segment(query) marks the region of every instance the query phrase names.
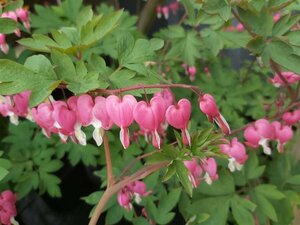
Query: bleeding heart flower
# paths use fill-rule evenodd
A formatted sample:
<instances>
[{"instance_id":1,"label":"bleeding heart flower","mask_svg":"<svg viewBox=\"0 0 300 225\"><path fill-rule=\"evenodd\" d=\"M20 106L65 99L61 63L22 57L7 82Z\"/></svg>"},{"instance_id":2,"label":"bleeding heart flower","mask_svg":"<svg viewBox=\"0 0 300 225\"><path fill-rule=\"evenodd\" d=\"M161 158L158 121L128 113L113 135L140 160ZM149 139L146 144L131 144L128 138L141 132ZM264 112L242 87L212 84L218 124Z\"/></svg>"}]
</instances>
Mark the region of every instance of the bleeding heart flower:
<instances>
[{"instance_id":1,"label":"bleeding heart flower","mask_svg":"<svg viewBox=\"0 0 300 225\"><path fill-rule=\"evenodd\" d=\"M17 115L21 117L27 117L28 115L29 109L29 105L30 91L26 91L21 93L20 93L13 96L14 107L14 111L16 114Z\"/></svg>"},{"instance_id":2,"label":"bleeding heart flower","mask_svg":"<svg viewBox=\"0 0 300 225\"><path fill-rule=\"evenodd\" d=\"M272 125L265 119L260 119L256 121L253 124L246 128L244 132L244 136L247 141L246 144L251 147L254 148L258 148L260 144L263 148L263 150L265 154L269 155L271 154L271 150L269 146L268 145L268 141L274 138L274 129Z\"/></svg>"},{"instance_id":3,"label":"bleeding heart flower","mask_svg":"<svg viewBox=\"0 0 300 225\"><path fill-rule=\"evenodd\" d=\"M5 54L7 54L9 50L9 47L6 41L6 35L1 33L0 34L0 50Z\"/></svg>"},{"instance_id":4,"label":"bleeding heart flower","mask_svg":"<svg viewBox=\"0 0 300 225\"><path fill-rule=\"evenodd\" d=\"M299 81L300 80L300 76L299 75L292 72L286 71L282 72L281 71L281 75L284 77L288 84L293 84ZM285 82L282 80L278 74L274 74L276 75L271 79L270 80L271 82L275 87L286 86Z\"/></svg>"},{"instance_id":5,"label":"bleeding heart flower","mask_svg":"<svg viewBox=\"0 0 300 225\"><path fill-rule=\"evenodd\" d=\"M119 205L124 208L128 210L129 212L132 209L131 198L130 194L127 190L123 188L120 192L119 190L117 197Z\"/></svg>"},{"instance_id":6,"label":"bleeding heart flower","mask_svg":"<svg viewBox=\"0 0 300 225\"><path fill-rule=\"evenodd\" d=\"M126 95L122 98L121 99L114 95L110 95L106 100L106 108L109 116L114 123L121 128L120 135L120 139L122 144L125 149L129 146L130 142L129 137L129 132L128 128L132 123L134 118L133 117L133 110L135 106L137 103L136 99L131 95Z\"/></svg>"},{"instance_id":7,"label":"bleeding heart flower","mask_svg":"<svg viewBox=\"0 0 300 225\"><path fill-rule=\"evenodd\" d=\"M118 192L118 202L120 206L126 208L129 212L132 208L131 200L132 202L133 198L137 204L138 202L138 205L141 201L141 197L144 196L148 195L149 192L146 192L146 185L144 182L140 181L135 181L130 184L122 188L121 191Z\"/></svg>"},{"instance_id":8,"label":"bleeding heart flower","mask_svg":"<svg viewBox=\"0 0 300 225\"><path fill-rule=\"evenodd\" d=\"M282 118L285 122L287 125L291 126L298 122L299 120L300 122L300 109L290 112L285 112L282 117Z\"/></svg>"},{"instance_id":9,"label":"bleeding heart flower","mask_svg":"<svg viewBox=\"0 0 300 225\"><path fill-rule=\"evenodd\" d=\"M208 117L209 121L215 121L219 127L220 127L223 132L223 133L227 134L227 135L231 133L230 128L227 122L224 117L220 113L213 96L209 94L204 94L204 95L199 97L198 102L199 100L199 106L202 112Z\"/></svg>"},{"instance_id":10,"label":"bleeding heart flower","mask_svg":"<svg viewBox=\"0 0 300 225\"><path fill-rule=\"evenodd\" d=\"M16 201L16 197L14 193L9 190L5 190L7 191L3 191L0 196L0 224L7 225L15 224L15 225L19 224L14 220L14 218L17 214L16 208L15 205Z\"/></svg>"},{"instance_id":11,"label":"bleeding heart flower","mask_svg":"<svg viewBox=\"0 0 300 225\"><path fill-rule=\"evenodd\" d=\"M201 161L201 166L202 168L205 172L204 178L207 184L211 185L213 181L217 180L219 177L217 171L217 164L214 158L208 158Z\"/></svg>"},{"instance_id":12,"label":"bleeding heart flower","mask_svg":"<svg viewBox=\"0 0 300 225\"><path fill-rule=\"evenodd\" d=\"M197 68L195 66L191 66L188 68L188 72L190 76L190 80L193 81L195 80L195 76L197 72Z\"/></svg>"},{"instance_id":13,"label":"bleeding heart flower","mask_svg":"<svg viewBox=\"0 0 300 225\"><path fill-rule=\"evenodd\" d=\"M154 97L161 97L165 100L166 108L170 107L169 106L174 104L175 100L174 96L172 92L169 88L165 88L161 90L161 91L154 94Z\"/></svg>"},{"instance_id":14,"label":"bleeding heart flower","mask_svg":"<svg viewBox=\"0 0 300 225\"><path fill-rule=\"evenodd\" d=\"M162 15L162 7L161 6L157 6L156 9L157 18L160 19Z\"/></svg>"},{"instance_id":15,"label":"bleeding heart flower","mask_svg":"<svg viewBox=\"0 0 300 225\"><path fill-rule=\"evenodd\" d=\"M166 112L166 119L169 124L177 129L180 129L182 133L182 137L183 143L187 145L191 145L191 141L189 133L187 129L187 128L191 113L191 104L189 100L185 99L181 99L176 105L173 105L169 106Z\"/></svg>"},{"instance_id":16,"label":"bleeding heart flower","mask_svg":"<svg viewBox=\"0 0 300 225\"><path fill-rule=\"evenodd\" d=\"M241 32L244 31L244 25L242 23L238 23L236 27L237 31Z\"/></svg>"},{"instance_id":17,"label":"bleeding heart flower","mask_svg":"<svg viewBox=\"0 0 300 225\"><path fill-rule=\"evenodd\" d=\"M185 168L186 167L189 171L189 179L193 187L195 188L199 186L201 179L201 178L203 171L201 167L198 163L196 159L194 157L192 160L188 161L184 161Z\"/></svg>"},{"instance_id":18,"label":"bleeding heart flower","mask_svg":"<svg viewBox=\"0 0 300 225\"><path fill-rule=\"evenodd\" d=\"M160 97L154 97L150 100L149 104L144 101L141 101L137 103L134 109L133 115L135 120L140 126L144 130L147 132L151 132L152 136L152 142L155 147L160 148L160 138L158 132L162 123L163 123L165 119L166 105L164 99Z\"/></svg>"},{"instance_id":19,"label":"bleeding heart flower","mask_svg":"<svg viewBox=\"0 0 300 225\"><path fill-rule=\"evenodd\" d=\"M113 125L113 123L109 116L107 112L106 104L106 100L104 97L100 96L99 96L95 98L95 104L93 108L93 115L94 117L93 122L94 120L93 125L95 128L94 132L93 133L93 137L99 147L102 144L103 140L104 130L109 130Z\"/></svg>"},{"instance_id":20,"label":"bleeding heart flower","mask_svg":"<svg viewBox=\"0 0 300 225\"><path fill-rule=\"evenodd\" d=\"M172 3L169 5L169 7L173 14L176 14L178 10L180 5L179 6L179 2L176 1Z\"/></svg>"},{"instance_id":21,"label":"bleeding heart flower","mask_svg":"<svg viewBox=\"0 0 300 225\"><path fill-rule=\"evenodd\" d=\"M167 20L169 17L169 10L168 6L164 6L161 8L162 14L163 14L165 19Z\"/></svg>"},{"instance_id":22,"label":"bleeding heart flower","mask_svg":"<svg viewBox=\"0 0 300 225\"><path fill-rule=\"evenodd\" d=\"M277 140L278 143L277 148L279 152L279 153L283 153L283 148L286 142L287 142L292 139L293 135L293 132L290 126L284 125L277 121L273 121L272 124L274 128L274 139Z\"/></svg>"},{"instance_id":23,"label":"bleeding heart flower","mask_svg":"<svg viewBox=\"0 0 300 225\"><path fill-rule=\"evenodd\" d=\"M29 17L28 10L24 8L18 8L16 11L17 16L22 22L25 28L29 31L30 31L31 24L30 23Z\"/></svg>"},{"instance_id":24,"label":"bleeding heart flower","mask_svg":"<svg viewBox=\"0 0 300 225\"><path fill-rule=\"evenodd\" d=\"M236 137L232 139L231 143L218 145L220 146L221 152L229 156L229 162L228 167L231 172L233 172L236 170L241 170L244 164L248 158L245 147L241 142L240 143Z\"/></svg>"}]
</instances>

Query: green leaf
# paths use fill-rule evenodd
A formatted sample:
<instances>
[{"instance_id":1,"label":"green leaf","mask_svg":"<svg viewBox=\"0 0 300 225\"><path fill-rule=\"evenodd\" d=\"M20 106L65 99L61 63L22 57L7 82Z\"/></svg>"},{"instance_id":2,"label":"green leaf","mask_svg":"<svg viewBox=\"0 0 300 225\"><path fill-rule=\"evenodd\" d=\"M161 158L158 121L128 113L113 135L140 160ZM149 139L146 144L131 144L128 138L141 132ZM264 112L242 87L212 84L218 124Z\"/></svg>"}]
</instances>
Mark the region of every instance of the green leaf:
<instances>
[{"instance_id":1,"label":"green leaf","mask_svg":"<svg viewBox=\"0 0 300 225\"><path fill-rule=\"evenodd\" d=\"M248 180L249 179L256 179L262 175L265 170L266 166L259 166L258 161L258 160L257 156L255 152L250 152L249 155L248 159L244 167L245 174Z\"/></svg>"},{"instance_id":2,"label":"green leaf","mask_svg":"<svg viewBox=\"0 0 300 225\"><path fill-rule=\"evenodd\" d=\"M39 56L28 57L25 63L31 69L26 68L26 67L12 61L6 60L0 60L0 81L2 82L0 85L0 94L5 95L9 95L19 93L27 90L31 90L30 105L32 107L36 105L45 100L59 84L61 81L57 79L51 68L50 69L51 65L45 57L41 55L37 55Z\"/></svg>"},{"instance_id":3,"label":"green leaf","mask_svg":"<svg viewBox=\"0 0 300 225\"><path fill-rule=\"evenodd\" d=\"M273 60L280 65L285 68L298 74L300 74L300 67L298 66L300 62L300 56L297 55L293 53L293 48L288 44L282 41L277 40L279 41L273 41L268 44L264 54L268 54L271 58Z\"/></svg>"},{"instance_id":4,"label":"green leaf","mask_svg":"<svg viewBox=\"0 0 300 225\"><path fill-rule=\"evenodd\" d=\"M2 167L0 167L0 181L3 180L4 177L9 173L8 170Z\"/></svg>"},{"instance_id":5,"label":"green leaf","mask_svg":"<svg viewBox=\"0 0 300 225\"><path fill-rule=\"evenodd\" d=\"M275 199L279 200L283 198L285 198L285 196L282 192L278 191L276 186L275 185L267 184L261 184L255 188L256 193L259 193L270 199Z\"/></svg>"},{"instance_id":6,"label":"green leaf","mask_svg":"<svg viewBox=\"0 0 300 225\"><path fill-rule=\"evenodd\" d=\"M89 145L84 146L73 144L72 143L68 156L68 158L73 166L77 165L81 160L85 166L96 166L97 162L96 156L100 155L99 154L99 152L97 148L93 145L87 144Z\"/></svg>"},{"instance_id":7,"label":"green leaf","mask_svg":"<svg viewBox=\"0 0 300 225\"><path fill-rule=\"evenodd\" d=\"M273 206L272 205L262 194L256 193L257 203L258 207L257 210L261 210L267 217L276 222L277 222L278 219L277 218L276 212Z\"/></svg>"},{"instance_id":8,"label":"green leaf","mask_svg":"<svg viewBox=\"0 0 300 225\"><path fill-rule=\"evenodd\" d=\"M149 222L143 217L136 217L138 218L134 218L132 221L133 225L149 225Z\"/></svg>"},{"instance_id":9,"label":"green leaf","mask_svg":"<svg viewBox=\"0 0 300 225\"><path fill-rule=\"evenodd\" d=\"M230 197L228 196L223 196L221 197L214 197L202 198L194 202L191 206L189 210L190 210L191 214L198 215L202 215L203 213L208 214L209 214L209 218L200 224L207 225L226 225L227 223L228 211L229 213Z\"/></svg>"},{"instance_id":10,"label":"green leaf","mask_svg":"<svg viewBox=\"0 0 300 225\"><path fill-rule=\"evenodd\" d=\"M237 224L242 225L254 225L254 219L252 214L248 209L244 207L239 204L239 200L238 202L235 197L231 201L231 207L233 215L234 218L237 223Z\"/></svg>"},{"instance_id":11,"label":"green leaf","mask_svg":"<svg viewBox=\"0 0 300 225\"><path fill-rule=\"evenodd\" d=\"M271 12L269 12L267 8L263 8L258 15L252 12L249 10L244 10L240 8L239 9L239 14L243 22L249 27L253 30L253 32L259 35L266 37L271 35L272 34L273 22L273 17ZM263 24L262 22L263 20Z\"/></svg>"},{"instance_id":12,"label":"green leaf","mask_svg":"<svg viewBox=\"0 0 300 225\"><path fill-rule=\"evenodd\" d=\"M17 23L14 20L6 18L0 18L0 33L9 34L9 33L13 33L17 27Z\"/></svg>"},{"instance_id":13,"label":"green leaf","mask_svg":"<svg viewBox=\"0 0 300 225\"><path fill-rule=\"evenodd\" d=\"M120 206L118 205L114 205L116 206L111 207L107 212L105 219L105 224L108 225L116 224L117 223L122 219L123 215L123 210L125 209L120 209Z\"/></svg>"},{"instance_id":14,"label":"green leaf","mask_svg":"<svg viewBox=\"0 0 300 225\"><path fill-rule=\"evenodd\" d=\"M162 214L168 213L170 211L175 207L179 199L181 192L181 188L175 188L177 189L172 189L168 194L164 196L160 199L158 207L158 211Z\"/></svg>"},{"instance_id":15,"label":"green leaf","mask_svg":"<svg viewBox=\"0 0 300 225\"><path fill-rule=\"evenodd\" d=\"M63 163L61 161L57 160L52 160L48 163L44 164L41 165L39 169L41 172L48 173L52 173L58 171L63 165Z\"/></svg>"},{"instance_id":16,"label":"green leaf","mask_svg":"<svg viewBox=\"0 0 300 225\"><path fill-rule=\"evenodd\" d=\"M232 175L227 171L225 170L221 170L219 173L219 179L215 181L210 185L209 186L206 182L202 182L199 187L196 191L202 194L214 196L230 194L234 193L235 189L234 182Z\"/></svg>"},{"instance_id":17,"label":"green leaf","mask_svg":"<svg viewBox=\"0 0 300 225\"><path fill-rule=\"evenodd\" d=\"M168 180L172 177L173 177L173 176L176 172L176 168L175 164L172 163L172 164L168 166L165 173L162 178L162 182L166 182Z\"/></svg>"},{"instance_id":18,"label":"green leaf","mask_svg":"<svg viewBox=\"0 0 300 225\"><path fill-rule=\"evenodd\" d=\"M188 173L189 173L188 169L184 166L183 162L179 161L175 161L174 163L176 167L176 173L177 175L179 180L188 194L191 196L193 191L192 185L188 177Z\"/></svg>"},{"instance_id":19,"label":"green leaf","mask_svg":"<svg viewBox=\"0 0 300 225\"><path fill-rule=\"evenodd\" d=\"M40 182L41 190L42 194L45 190L51 197L62 197L60 189L58 185L61 181L58 177L51 174L46 173L42 172L41 174L40 172Z\"/></svg>"},{"instance_id":20,"label":"green leaf","mask_svg":"<svg viewBox=\"0 0 300 225\"><path fill-rule=\"evenodd\" d=\"M86 25L82 27L80 36L81 42L81 44L86 45L91 45L101 40L102 39L113 30L118 26L118 23L123 13L123 9L118 11L109 13L99 17L94 20L89 21Z\"/></svg>"},{"instance_id":21,"label":"green leaf","mask_svg":"<svg viewBox=\"0 0 300 225\"><path fill-rule=\"evenodd\" d=\"M50 52L50 49L55 47L59 48L59 45L53 40L49 37L45 35L39 34L34 34L33 33L32 38L24 38L20 40L18 40L18 43L33 51L46 52L46 53Z\"/></svg>"},{"instance_id":22,"label":"green leaf","mask_svg":"<svg viewBox=\"0 0 300 225\"><path fill-rule=\"evenodd\" d=\"M296 176L291 176L293 177L288 178L286 182L290 184L296 185L300 185L300 175L294 175Z\"/></svg>"},{"instance_id":23,"label":"green leaf","mask_svg":"<svg viewBox=\"0 0 300 225\"><path fill-rule=\"evenodd\" d=\"M181 28L172 27L170 30L171 33L174 29L177 29L178 36L172 40L172 46L170 50L166 55L166 58L175 59L182 58L184 62L191 66L195 65L195 60L199 58L200 58L200 53L201 41L199 37L195 31L190 30L186 31Z\"/></svg>"},{"instance_id":24,"label":"green leaf","mask_svg":"<svg viewBox=\"0 0 300 225\"><path fill-rule=\"evenodd\" d=\"M227 3L225 0L209 0L211 1L206 1L203 8L204 8L204 11L209 14L217 14L225 21L226 21L230 18L231 14L231 8Z\"/></svg>"},{"instance_id":25,"label":"green leaf","mask_svg":"<svg viewBox=\"0 0 300 225\"><path fill-rule=\"evenodd\" d=\"M92 205L96 205L98 203L104 192L102 191L98 191L94 192L87 196L82 198L87 204Z\"/></svg>"}]
</instances>

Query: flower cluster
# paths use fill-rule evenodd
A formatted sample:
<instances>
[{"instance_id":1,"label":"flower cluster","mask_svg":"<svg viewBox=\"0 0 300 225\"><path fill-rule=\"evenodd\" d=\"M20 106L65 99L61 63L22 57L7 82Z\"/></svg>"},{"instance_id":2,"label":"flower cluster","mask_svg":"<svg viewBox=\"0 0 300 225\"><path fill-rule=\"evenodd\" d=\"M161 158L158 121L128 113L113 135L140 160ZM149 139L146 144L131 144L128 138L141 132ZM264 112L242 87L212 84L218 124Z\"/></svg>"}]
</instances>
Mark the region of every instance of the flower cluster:
<instances>
[{"instance_id":1,"label":"flower cluster","mask_svg":"<svg viewBox=\"0 0 300 225\"><path fill-rule=\"evenodd\" d=\"M185 168L186 167L189 171L189 179L191 183L194 188L198 187L202 179L204 179L207 184L211 185L213 181L217 180L219 177L217 171L217 164L215 159L213 158L208 158L200 160L200 164L196 158L194 158L190 161L184 161Z\"/></svg>"},{"instance_id":2,"label":"flower cluster","mask_svg":"<svg viewBox=\"0 0 300 225\"><path fill-rule=\"evenodd\" d=\"M66 101L57 101L53 100L42 103L35 108L29 110L28 105L30 92L25 92L11 96L1 97L0 112L3 116L9 116L12 122L16 125L19 116L32 119L41 127L44 134L49 138L53 132L58 134L63 142L66 142L69 138L73 141L82 145L86 145L86 136L81 127L94 126L93 137L99 147L102 143L102 138L104 131L111 129L114 124L120 127L120 139L123 146L126 150L130 144L129 126L135 121L139 126L141 131L148 139L152 138L152 143L155 148L160 148L162 143L161 138L161 134L166 128L168 124L177 129L181 130L182 136L182 140L185 145L191 145L191 138L188 129L188 124L190 119L192 108L190 101L184 98L176 102L172 93L169 89L165 89L160 92L155 94L150 101L137 101L133 95L126 95L122 97L111 95L106 98L99 96L94 99L89 95L73 96ZM229 134L230 129L227 123L220 113L213 97L208 94L204 94L199 100L200 108L208 117L211 121L215 121L220 126L224 133Z\"/></svg>"},{"instance_id":3,"label":"flower cluster","mask_svg":"<svg viewBox=\"0 0 300 225\"><path fill-rule=\"evenodd\" d=\"M135 201L138 205L141 201L141 197L146 196L151 193L146 191L147 188L145 183L141 181L135 181L130 184L125 186L118 192L117 199L120 206L123 207L129 211L132 210L132 201Z\"/></svg>"},{"instance_id":4,"label":"flower cluster","mask_svg":"<svg viewBox=\"0 0 300 225\"><path fill-rule=\"evenodd\" d=\"M278 142L277 148L280 153L283 153L283 148L285 143L292 139L293 135L293 132L290 126L281 123L277 121L271 122L265 119L259 119L245 129L244 136L246 140L246 145L253 148L257 148L261 145L265 154L270 155L271 153L271 148L270 148L268 143L270 140L274 140Z\"/></svg>"},{"instance_id":5,"label":"flower cluster","mask_svg":"<svg viewBox=\"0 0 300 225\"><path fill-rule=\"evenodd\" d=\"M14 193L9 190L5 190L7 191L3 191L0 195L0 224L4 225L19 224L15 221L14 217L15 217L17 213L15 205L16 201L16 197Z\"/></svg>"},{"instance_id":6,"label":"flower cluster","mask_svg":"<svg viewBox=\"0 0 300 225\"><path fill-rule=\"evenodd\" d=\"M15 21L18 22L18 20L22 23L27 30L30 31L30 26L31 26L29 17L28 10L24 8L19 8L15 10L17 11L11 11L3 12L0 16L2 18L7 18ZM6 41L6 35L2 33L0 33L0 50L5 54L7 54L9 50L9 47ZM14 32L17 37L19 37L21 36L21 32L19 28L16 28Z\"/></svg>"},{"instance_id":7,"label":"flower cluster","mask_svg":"<svg viewBox=\"0 0 300 225\"><path fill-rule=\"evenodd\" d=\"M160 19L162 16L163 15L165 19L168 19L169 17L170 12L171 12L175 15L179 9L180 5L179 2L176 1L167 5L161 6L162 5L158 5L156 8L157 19L158 18Z\"/></svg>"}]
</instances>

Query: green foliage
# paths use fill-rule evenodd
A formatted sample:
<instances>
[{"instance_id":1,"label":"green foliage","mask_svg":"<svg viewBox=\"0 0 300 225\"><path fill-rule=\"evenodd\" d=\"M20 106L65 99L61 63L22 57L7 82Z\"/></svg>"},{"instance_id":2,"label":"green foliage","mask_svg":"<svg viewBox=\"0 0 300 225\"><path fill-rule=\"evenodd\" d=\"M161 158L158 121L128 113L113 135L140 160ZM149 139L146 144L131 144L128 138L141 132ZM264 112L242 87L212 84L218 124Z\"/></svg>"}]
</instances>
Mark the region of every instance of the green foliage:
<instances>
[{"instance_id":1,"label":"green foliage","mask_svg":"<svg viewBox=\"0 0 300 225\"><path fill-rule=\"evenodd\" d=\"M0 33L9 34L9 33L13 33L14 31L17 27L17 23L13 20L5 18L0 18Z\"/></svg>"},{"instance_id":2,"label":"green foliage","mask_svg":"<svg viewBox=\"0 0 300 225\"><path fill-rule=\"evenodd\" d=\"M278 113L283 109L277 107L278 100L287 99L288 93L285 88L276 89L268 81L274 72L271 66L275 63L280 69L300 73L300 47L298 24L300 18L298 12L299 6L288 0L265 0L246 1L224 0L180 0L185 13L179 23L159 30L151 40L137 29L138 17L102 4L95 7L83 5L83 0L63 0L61 4L50 6L35 5L34 10L30 15L32 22L32 35L17 41L26 49L18 59L10 55L0 60L0 95L11 95L27 90L31 90L30 107L35 106L46 100L56 88L65 88L75 95L89 92L94 95L96 89L117 89L135 85L167 83L183 83L198 86L206 93L211 93L215 98L220 111L234 130L250 122L262 118L279 118ZM205 116L199 112L198 97L189 90L173 89L176 99L187 98L193 103L192 114L188 129L191 134L191 146L183 145L180 133L168 129L160 150L154 150L152 145L140 138L124 152L118 138L118 133L114 128L107 133L113 161L113 171L115 178L122 180L145 166L166 162L168 166L143 179L152 194L143 197L133 213L119 207L116 196L112 197L104 208L105 224L121 224L126 220L135 225L149 224L151 220L158 224L174 224L176 213L180 213L187 225L203 224L208 225L254 225L256 220L261 224L292 224L294 207L300 206L300 178L299 161L295 162L288 145L288 154L277 155L274 145L272 156L262 156L261 149L248 151L248 159L241 171L230 173L227 168L228 157L220 153L219 146L223 141L224 136L207 122ZM21 199L32 190L55 197L61 197L59 171L65 166L63 162L67 160L71 166L83 165L97 167L95 175L101 180L99 190L81 199L95 207L107 186L106 160L103 147L97 148L90 142L91 132L87 127L88 144L84 147L73 143L61 144L57 137L45 138L37 127L28 122L21 122L18 127L9 126L8 135L2 139L0 155L0 190L11 186ZM207 157L215 157L218 162L219 179L210 186L201 179L199 187L193 189L189 172L183 162L195 157L200 161ZM11 34L18 26L14 21L0 18L0 33ZM242 48L249 56L239 65L230 57L231 52ZM198 68L195 81L190 82L182 63ZM158 88L125 92L140 97L154 93ZM2 11L15 10L23 5L23 1L12 1ZM241 21L245 29L241 32L234 27ZM282 17L276 22L273 17L278 11ZM141 160L135 159L142 154L152 155ZM144 207L149 218L144 217L140 211ZM137 131L137 127L132 125L130 133ZM292 90L298 92L295 86L291 85ZM237 136L243 141L241 132Z\"/></svg>"}]
</instances>

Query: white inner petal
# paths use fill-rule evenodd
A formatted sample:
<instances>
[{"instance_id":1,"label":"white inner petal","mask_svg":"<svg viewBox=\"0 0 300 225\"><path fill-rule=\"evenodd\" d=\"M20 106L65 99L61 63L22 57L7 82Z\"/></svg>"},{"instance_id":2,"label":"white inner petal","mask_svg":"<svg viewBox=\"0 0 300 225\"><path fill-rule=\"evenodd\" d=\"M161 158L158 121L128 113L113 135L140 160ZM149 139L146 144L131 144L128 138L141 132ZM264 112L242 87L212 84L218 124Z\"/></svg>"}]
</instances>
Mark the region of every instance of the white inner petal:
<instances>
[{"instance_id":1,"label":"white inner petal","mask_svg":"<svg viewBox=\"0 0 300 225\"><path fill-rule=\"evenodd\" d=\"M271 149L268 145L268 142L269 140L265 138L261 138L263 139L260 139L259 144L260 145L263 147L263 152L267 155L271 155Z\"/></svg>"},{"instance_id":2,"label":"white inner petal","mask_svg":"<svg viewBox=\"0 0 300 225\"><path fill-rule=\"evenodd\" d=\"M77 139L79 143L80 144L84 146L87 144L86 141L86 135L81 129L81 125L79 125L78 122L75 126L75 136Z\"/></svg>"},{"instance_id":3,"label":"white inner petal","mask_svg":"<svg viewBox=\"0 0 300 225\"><path fill-rule=\"evenodd\" d=\"M101 128L95 128L93 132L93 138L95 141L97 145L97 146L101 146L101 145L103 142L103 138L104 130Z\"/></svg>"}]
</instances>

